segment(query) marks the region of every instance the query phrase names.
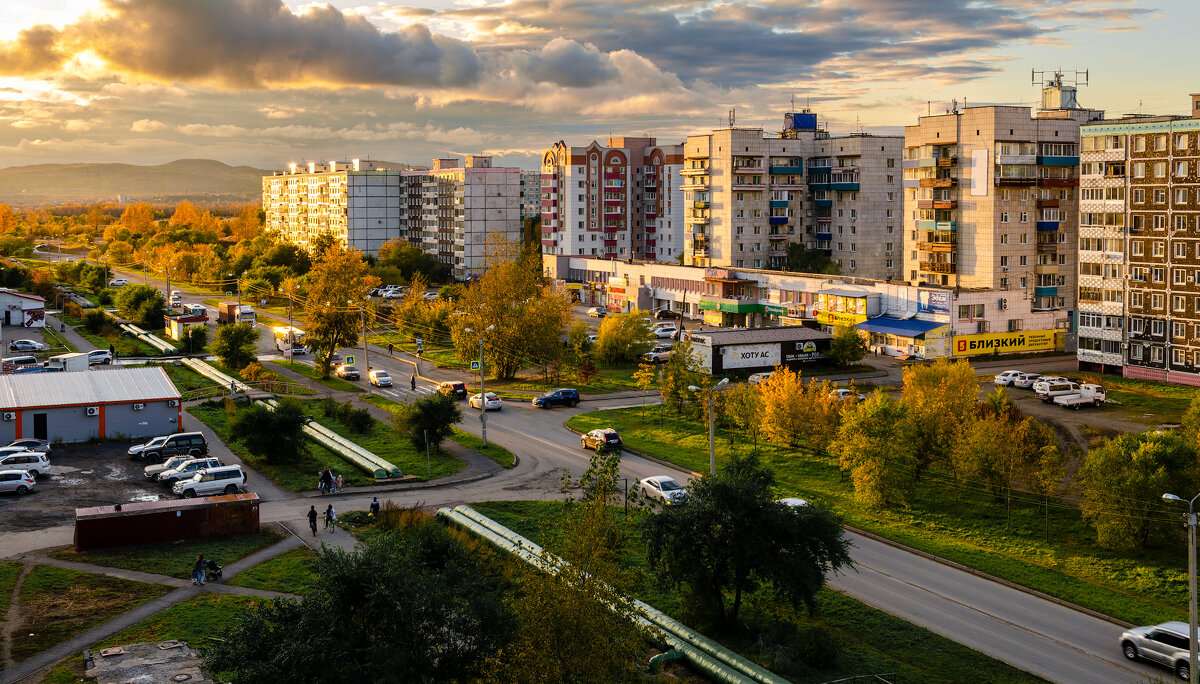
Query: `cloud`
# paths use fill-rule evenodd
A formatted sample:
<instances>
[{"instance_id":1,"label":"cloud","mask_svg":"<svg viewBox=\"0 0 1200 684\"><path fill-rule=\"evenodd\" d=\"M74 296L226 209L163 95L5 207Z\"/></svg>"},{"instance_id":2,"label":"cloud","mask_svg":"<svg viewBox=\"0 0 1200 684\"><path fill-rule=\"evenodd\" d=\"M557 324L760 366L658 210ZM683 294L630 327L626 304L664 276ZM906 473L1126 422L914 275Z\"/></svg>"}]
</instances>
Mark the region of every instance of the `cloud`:
<instances>
[{"instance_id":1,"label":"cloud","mask_svg":"<svg viewBox=\"0 0 1200 684\"><path fill-rule=\"evenodd\" d=\"M617 75L617 69L613 66L610 56L602 53L592 44L582 45L576 41L559 37L549 42L539 51L518 56L516 60L525 75L535 82L544 82L573 88L590 87L610 80Z\"/></svg>"},{"instance_id":2,"label":"cloud","mask_svg":"<svg viewBox=\"0 0 1200 684\"><path fill-rule=\"evenodd\" d=\"M151 132L167 128L167 125L160 121L149 119L141 119L131 124L130 131L136 133L142 133Z\"/></svg>"},{"instance_id":3,"label":"cloud","mask_svg":"<svg viewBox=\"0 0 1200 684\"><path fill-rule=\"evenodd\" d=\"M249 132L247 128L230 124L215 125L199 123L193 123L177 126L175 129L187 136L199 136L220 137L229 138L242 136Z\"/></svg>"}]
</instances>

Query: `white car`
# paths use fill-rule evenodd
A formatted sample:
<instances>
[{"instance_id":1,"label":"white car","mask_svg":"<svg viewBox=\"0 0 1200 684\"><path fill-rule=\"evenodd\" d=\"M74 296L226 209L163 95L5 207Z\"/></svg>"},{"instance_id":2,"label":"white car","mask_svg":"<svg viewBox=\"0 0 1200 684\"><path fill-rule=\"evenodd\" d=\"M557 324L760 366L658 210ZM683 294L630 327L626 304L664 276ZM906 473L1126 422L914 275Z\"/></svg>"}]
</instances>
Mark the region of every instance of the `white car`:
<instances>
[{"instance_id":1,"label":"white car","mask_svg":"<svg viewBox=\"0 0 1200 684\"><path fill-rule=\"evenodd\" d=\"M688 493L686 489L670 476L661 475L648 477L640 481L639 490L642 496L648 499L657 500L666 505L683 503L687 501Z\"/></svg>"},{"instance_id":2,"label":"white car","mask_svg":"<svg viewBox=\"0 0 1200 684\"><path fill-rule=\"evenodd\" d=\"M133 445L126 451L132 460L144 460L146 451L161 447L164 445L169 435L162 435L152 439L147 442Z\"/></svg>"},{"instance_id":3,"label":"white car","mask_svg":"<svg viewBox=\"0 0 1200 684\"><path fill-rule=\"evenodd\" d=\"M1013 370L1007 370L994 376L993 384L1004 386L1011 386L1017 378L1023 374L1023 371Z\"/></svg>"},{"instance_id":4,"label":"white car","mask_svg":"<svg viewBox=\"0 0 1200 684\"><path fill-rule=\"evenodd\" d=\"M240 465L225 466L208 468L195 473L191 478L178 480L172 487L173 493L182 498L193 498L197 496L208 496L236 494L243 489L247 481L247 476Z\"/></svg>"},{"instance_id":5,"label":"white car","mask_svg":"<svg viewBox=\"0 0 1200 684\"><path fill-rule=\"evenodd\" d=\"M498 411L502 409L502 399L493 393L489 392L486 395L486 400L484 400L483 395L477 393L470 397L469 402L469 406L474 409L479 409L481 404L484 406L484 410L490 411L494 410Z\"/></svg>"},{"instance_id":6,"label":"white car","mask_svg":"<svg viewBox=\"0 0 1200 684\"><path fill-rule=\"evenodd\" d=\"M51 452L51 443L45 440L30 438L22 438L14 441L7 446L12 447L21 447L27 450L40 452L48 454Z\"/></svg>"},{"instance_id":7,"label":"white car","mask_svg":"<svg viewBox=\"0 0 1200 684\"><path fill-rule=\"evenodd\" d=\"M15 493L21 495L26 494L33 490L36 481L32 474L23 470L0 470L0 492L6 492Z\"/></svg>"},{"instance_id":8,"label":"white car","mask_svg":"<svg viewBox=\"0 0 1200 684\"><path fill-rule=\"evenodd\" d=\"M755 373L749 376L747 382L752 385L758 385L767 382L772 375L772 372L761 372L759 373Z\"/></svg>"},{"instance_id":9,"label":"white car","mask_svg":"<svg viewBox=\"0 0 1200 684\"><path fill-rule=\"evenodd\" d=\"M47 349L47 345L30 339L16 339L9 342L9 351L42 351Z\"/></svg>"},{"instance_id":10,"label":"white car","mask_svg":"<svg viewBox=\"0 0 1200 684\"><path fill-rule=\"evenodd\" d=\"M829 396L836 399L841 400L854 399L858 401L863 401L866 399L866 395L860 393L856 393L847 388L836 388L830 392Z\"/></svg>"},{"instance_id":11,"label":"white car","mask_svg":"<svg viewBox=\"0 0 1200 684\"><path fill-rule=\"evenodd\" d=\"M603 308L597 307L592 307L587 310L587 315L590 317L603 318L606 314Z\"/></svg>"},{"instance_id":12,"label":"white car","mask_svg":"<svg viewBox=\"0 0 1200 684\"><path fill-rule=\"evenodd\" d=\"M1025 389L1031 389L1036 382L1043 377L1037 373L1023 373L1012 381L1012 385L1013 387Z\"/></svg>"},{"instance_id":13,"label":"white car","mask_svg":"<svg viewBox=\"0 0 1200 684\"><path fill-rule=\"evenodd\" d=\"M778 500L776 502L792 508L805 508L811 505L806 499L790 497L788 498L783 498Z\"/></svg>"},{"instance_id":14,"label":"white car","mask_svg":"<svg viewBox=\"0 0 1200 684\"><path fill-rule=\"evenodd\" d=\"M655 331L655 336L659 339L669 339L675 337L678 333L678 328L673 326L660 326Z\"/></svg>"},{"instance_id":15,"label":"white car","mask_svg":"<svg viewBox=\"0 0 1200 684\"><path fill-rule=\"evenodd\" d=\"M33 451L23 451L0 457L0 470L23 470L30 473L35 477L49 473L51 465L47 454Z\"/></svg>"},{"instance_id":16,"label":"white car","mask_svg":"<svg viewBox=\"0 0 1200 684\"><path fill-rule=\"evenodd\" d=\"M370 384L379 387L392 387L392 380L390 376L386 371L373 369L369 371L368 375Z\"/></svg>"},{"instance_id":17,"label":"white car","mask_svg":"<svg viewBox=\"0 0 1200 684\"><path fill-rule=\"evenodd\" d=\"M112 354L109 350L101 349L88 351L88 365L107 365L112 363Z\"/></svg>"},{"instance_id":18,"label":"white car","mask_svg":"<svg viewBox=\"0 0 1200 684\"><path fill-rule=\"evenodd\" d=\"M591 334L587 336L587 341L591 344L596 344L598 341L598 335L596 334Z\"/></svg>"},{"instance_id":19,"label":"white car","mask_svg":"<svg viewBox=\"0 0 1200 684\"><path fill-rule=\"evenodd\" d=\"M115 278L110 280L108 284L109 287L122 287L129 284L128 280L124 278Z\"/></svg>"}]
</instances>

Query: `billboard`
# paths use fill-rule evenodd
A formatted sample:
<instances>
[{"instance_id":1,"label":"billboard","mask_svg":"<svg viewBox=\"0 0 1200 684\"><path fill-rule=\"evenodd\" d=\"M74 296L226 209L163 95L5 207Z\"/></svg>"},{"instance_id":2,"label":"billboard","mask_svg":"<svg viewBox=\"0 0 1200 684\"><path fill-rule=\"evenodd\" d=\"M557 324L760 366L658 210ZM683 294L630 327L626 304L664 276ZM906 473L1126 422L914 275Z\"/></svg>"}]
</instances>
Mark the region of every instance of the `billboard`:
<instances>
[{"instance_id":1,"label":"billboard","mask_svg":"<svg viewBox=\"0 0 1200 684\"><path fill-rule=\"evenodd\" d=\"M816 320L822 324L836 326L853 326L866 320L866 316L850 313L842 313L817 310L813 312Z\"/></svg>"},{"instance_id":2,"label":"billboard","mask_svg":"<svg viewBox=\"0 0 1200 684\"><path fill-rule=\"evenodd\" d=\"M818 346L815 341L807 340L808 341L790 342L786 342L782 345L784 350L783 357L784 362L810 361L818 359L824 356L821 351L818 350Z\"/></svg>"},{"instance_id":3,"label":"billboard","mask_svg":"<svg viewBox=\"0 0 1200 684\"><path fill-rule=\"evenodd\" d=\"M918 293L918 313L949 313L949 292L942 290L920 290Z\"/></svg>"},{"instance_id":4,"label":"billboard","mask_svg":"<svg viewBox=\"0 0 1200 684\"><path fill-rule=\"evenodd\" d=\"M1040 351L1052 351L1059 347L1059 340L1063 330L1043 330L967 335L958 335L954 337L954 356L964 356L997 353Z\"/></svg>"},{"instance_id":5,"label":"billboard","mask_svg":"<svg viewBox=\"0 0 1200 684\"><path fill-rule=\"evenodd\" d=\"M772 367L780 362L781 345L777 343L766 343L768 344L730 345L722 347L722 368L727 369L754 367Z\"/></svg>"}]
</instances>

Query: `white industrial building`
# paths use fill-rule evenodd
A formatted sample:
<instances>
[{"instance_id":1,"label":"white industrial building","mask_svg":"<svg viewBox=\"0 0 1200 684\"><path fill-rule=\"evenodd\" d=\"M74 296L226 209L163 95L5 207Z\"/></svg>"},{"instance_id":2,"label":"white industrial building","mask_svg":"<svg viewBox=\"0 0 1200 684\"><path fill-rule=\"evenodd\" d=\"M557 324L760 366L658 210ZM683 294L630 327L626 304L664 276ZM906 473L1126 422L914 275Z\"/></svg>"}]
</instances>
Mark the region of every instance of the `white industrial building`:
<instances>
[{"instance_id":1,"label":"white industrial building","mask_svg":"<svg viewBox=\"0 0 1200 684\"><path fill-rule=\"evenodd\" d=\"M31 294L18 292L8 288L0 288L0 307L3 311L3 325L8 326L27 327L45 327L45 301L42 297ZM13 337L9 333L6 337Z\"/></svg>"}]
</instances>

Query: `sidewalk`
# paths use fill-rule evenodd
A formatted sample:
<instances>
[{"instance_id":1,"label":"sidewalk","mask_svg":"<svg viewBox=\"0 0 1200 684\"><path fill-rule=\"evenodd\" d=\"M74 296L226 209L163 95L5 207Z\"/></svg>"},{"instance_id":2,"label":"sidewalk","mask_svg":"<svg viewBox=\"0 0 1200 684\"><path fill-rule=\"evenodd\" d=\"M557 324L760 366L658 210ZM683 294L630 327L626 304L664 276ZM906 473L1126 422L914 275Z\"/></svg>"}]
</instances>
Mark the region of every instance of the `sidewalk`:
<instances>
[{"instance_id":1,"label":"sidewalk","mask_svg":"<svg viewBox=\"0 0 1200 684\"><path fill-rule=\"evenodd\" d=\"M86 352L97 349L96 345L89 341L77 332L73 327L61 325L61 321L57 316L46 314L46 325L54 334L64 338L80 352ZM61 330L64 326L66 330Z\"/></svg>"}]
</instances>

